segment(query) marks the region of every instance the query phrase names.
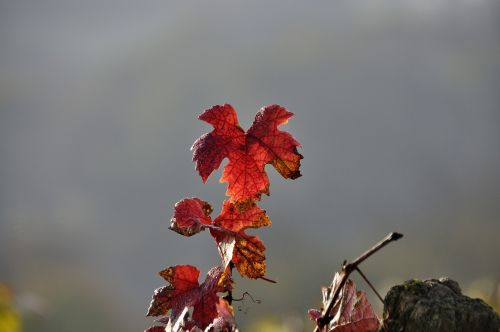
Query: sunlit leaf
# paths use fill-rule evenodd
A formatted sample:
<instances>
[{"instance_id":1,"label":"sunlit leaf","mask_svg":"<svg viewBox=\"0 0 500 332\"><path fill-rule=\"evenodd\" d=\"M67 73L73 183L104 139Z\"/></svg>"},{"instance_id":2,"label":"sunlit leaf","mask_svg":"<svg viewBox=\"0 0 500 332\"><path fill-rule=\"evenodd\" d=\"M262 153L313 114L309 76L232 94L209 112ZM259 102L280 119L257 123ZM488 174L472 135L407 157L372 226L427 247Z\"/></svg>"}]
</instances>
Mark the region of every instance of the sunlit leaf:
<instances>
[{"instance_id":1,"label":"sunlit leaf","mask_svg":"<svg viewBox=\"0 0 500 332\"><path fill-rule=\"evenodd\" d=\"M228 281L220 282L224 272L221 267L213 267L207 274L205 281L200 285L198 282L199 271L195 267L187 265L178 265L164 269L160 274L169 284L156 290L154 293L147 316L162 316L169 315L170 321L177 321L186 307L193 307L192 318L193 322L199 327L203 329L211 323L218 316L216 304L220 302L217 293L227 291Z\"/></svg>"},{"instance_id":2,"label":"sunlit leaf","mask_svg":"<svg viewBox=\"0 0 500 332\"><path fill-rule=\"evenodd\" d=\"M280 105L271 105L263 108L258 112L250 129L245 133L239 125L236 112L230 104L213 106L198 117L200 119L210 124L214 127L213 131L200 137L193 145L193 159L196 163L196 167L204 183L214 170L218 169L223 159L228 157L229 161L222 174L221 182L228 182L228 188L226 192L231 201L244 201L250 199L259 199L262 193L269 194L269 180L263 166L271 163L284 178L296 179L301 175L299 170L301 157L296 148L301 146L289 133L278 130L278 126L286 123L293 114Z\"/></svg>"}]
</instances>

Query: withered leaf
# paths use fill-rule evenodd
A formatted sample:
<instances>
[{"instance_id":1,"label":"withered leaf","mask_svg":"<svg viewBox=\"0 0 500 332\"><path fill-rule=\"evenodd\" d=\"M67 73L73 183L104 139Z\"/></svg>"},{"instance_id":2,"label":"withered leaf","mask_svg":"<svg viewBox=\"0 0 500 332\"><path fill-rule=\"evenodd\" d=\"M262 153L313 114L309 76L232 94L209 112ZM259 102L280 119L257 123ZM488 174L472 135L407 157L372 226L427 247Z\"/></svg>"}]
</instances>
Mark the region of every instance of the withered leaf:
<instances>
[{"instance_id":1,"label":"withered leaf","mask_svg":"<svg viewBox=\"0 0 500 332\"><path fill-rule=\"evenodd\" d=\"M366 294L362 291L357 291L355 283L349 279L343 286L337 299L333 306L329 316L333 317L331 321L320 331L327 332L377 332L380 326L380 321L366 298ZM341 275L337 272L331 286L327 288L325 286L322 290L323 296L323 305L325 309L330 298L333 295L340 284ZM310 319L317 322L325 315L324 310L310 309L309 314Z\"/></svg>"}]
</instances>

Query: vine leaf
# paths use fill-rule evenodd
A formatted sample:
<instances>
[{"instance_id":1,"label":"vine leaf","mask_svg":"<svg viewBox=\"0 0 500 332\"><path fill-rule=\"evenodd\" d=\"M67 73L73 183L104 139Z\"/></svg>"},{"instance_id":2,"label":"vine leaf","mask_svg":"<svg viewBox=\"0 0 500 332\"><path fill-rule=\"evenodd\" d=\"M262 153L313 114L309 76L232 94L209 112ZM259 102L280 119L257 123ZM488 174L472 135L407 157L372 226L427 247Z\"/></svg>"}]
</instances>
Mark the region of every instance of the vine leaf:
<instances>
[{"instance_id":1,"label":"vine leaf","mask_svg":"<svg viewBox=\"0 0 500 332\"><path fill-rule=\"evenodd\" d=\"M210 217L212 210L210 204L197 198L185 198L175 204L174 209L174 214L171 220L170 229L185 236L191 236L203 230L203 226L211 224L212 221Z\"/></svg>"},{"instance_id":2,"label":"vine leaf","mask_svg":"<svg viewBox=\"0 0 500 332\"><path fill-rule=\"evenodd\" d=\"M165 332L166 330L164 326L154 326L149 328L144 332Z\"/></svg>"},{"instance_id":3,"label":"vine leaf","mask_svg":"<svg viewBox=\"0 0 500 332\"><path fill-rule=\"evenodd\" d=\"M240 275L255 279L265 276L266 267L265 260L265 247L262 241L256 236L250 236L243 233L240 238L236 239L235 244L235 248L232 260L236 267Z\"/></svg>"},{"instance_id":4,"label":"vine leaf","mask_svg":"<svg viewBox=\"0 0 500 332\"><path fill-rule=\"evenodd\" d=\"M236 242L235 235L231 234L227 234L220 231L211 231L212 235L216 241L218 250L222 260L224 266L226 269L233 260L234 250Z\"/></svg>"},{"instance_id":5,"label":"vine leaf","mask_svg":"<svg viewBox=\"0 0 500 332\"><path fill-rule=\"evenodd\" d=\"M143 332L185 332L187 331L184 327L183 325L189 315L188 308L189 307L185 307L182 312L174 323L167 317L164 319L160 319L156 321L166 324L166 326L153 326Z\"/></svg>"},{"instance_id":6,"label":"vine leaf","mask_svg":"<svg viewBox=\"0 0 500 332\"><path fill-rule=\"evenodd\" d=\"M206 328L210 324L218 317L217 305L220 297L216 293L230 291L232 287L232 282L220 267L213 267L207 274L205 281L201 284L198 283L199 271L196 267L188 265L178 265L167 268L159 273L170 285L159 288L154 292L147 316L164 316L169 315L170 321L177 321L182 314L186 307L193 307L191 324L202 329Z\"/></svg>"},{"instance_id":7,"label":"vine leaf","mask_svg":"<svg viewBox=\"0 0 500 332\"><path fill-rule=\"evenodd\" d=\"M258 207L255 201L246 201L242 203L236 203L228 201L224 201L221 213L212 221L209 215L212 210L209 204L197 198L185 198L176 204L170 228L179 234L190 236L208 228L216 241L225 269L232 261L242 277L259 278L264 276L266 268L265 261L265 247L263 243L258 237L246 234L245 230L252 228L257 228L271 225L271 221L264 210Z\"/></svg>"},{"instance_id":8,"label":"vine leaf","mask_svg":"<svg viewBox=\"0 0 500 332\"><path fill-rule=\"evenodd\" d=\"M223 159L229 156L230 152L237 150L240 146L245 144L245 135L244 131L239 125L236 112L232 106L228 104L214 106L207 110L197 118L210 124L215 128L212 132L203 135L195 141L191 149L193 150L193 159L196 163L196 169L202 178L203 182L206 182L211 173L219 167Z\"/></svg>"},{"instance_id":9,"label":"vine leaf","mask_svg":"<svg viewBox=\"0 0 500 332\"><path fill-rule=\"evenodd\" d=\"M249 228L258 228L271 225L271 221L266 214L266 211L257 206L256 202L250 201L236 204L229 201L224 201L221 213L214 220L213 224L236 233L241 232Z\"/></svg>"},{"instance_id":10,"label":"vine leaf","mask_svg":"<svg viewBox=\"0 0 500 332\"><path fill-rule=\"evenodd\" d=\"M224 252L219 250L224 263L230 258L241 275L251 278L258 278L264 276L266 268L265 261L265 247L262 241L258 237L247 235L244 231L249 228L257 228L271 225L271 222L264 210L260 209L253 201L249 201L239 204L235 204L225 200L221 213L214 221L214 225L223 229L231 231L235 234L231 239L234 243L232 252ZM226 234L216 229L210 231L221 249L220 243L228 243L228 238Z\"/></svg>"},{"instance_id":11,"label":"vine leaf","mask_svg":"<svg viewBox=\"0 0 500 332\"><path fill-rule=\"evenodd\" d=\"M362 291L357 291L355 283L349 279L346 282L340 292L340 295L329 314L333 319L320 331L329 332L377 332L380 326L380 321L366 298L366 294ZM341 275L337 271L331 286L322 288L323 298L323 306L326 307L329 299L334 294L336 289L340 286ZM310 309L308 313L311 320L318 322L324 315L322 311L315 309Z\"/></svg>"},{"instance_id":12,"label":"vine leaf","mask_svg":"<svg viewBox=\"0 0 500 332\"><path fill-rule=\"evenodd\" d=\"M279 126L286 123L293 114L283 107L278 105L272 105L264 107L256 114L253 124L246 133L239 125L236 112L232 106L228 104L214 106L207 110L199 116L199 119L211 124L215 130L203 135L195 141L192 147L193 153L193 160L204 183L213 171L218 169L223 159L228 157L229 161L225 167L220 180L228 183L226 194L233 201L244 201L250 199L259 199L262 193L269 195L269 180L264 168L266 164L271 164L284 178L295 179L301 176L299 169L302 156L296 149L301 145L287 132L278 130Z\"/></svg>"},{"instance_id":13,"label":"vine leaf","mask_svg":"<svg viewBox=\"0 0 500 332\"><path fill-rule=\"evenodd\" d=\"M236 323L234 317L234 310L232 306L228 302L228 301L222 298L219 298L219 303L216 304L218 316L206 329L206 331L228 331L228 332L236 330Z\"/></svg>"},{"instance_id":14,"label":"vine leaf","mask_svg":"<svg viewBox=\"0 0 500 332\"><path fill-rule=\"evenodd\" d=\"M264 106L256 115L253 124L246 132L240 127L236 112L230 104L213 106L200 115L199 119L212 125L214 129L198 138L192 146L194 163L203 183L219 167L224 159L228 159L220 180L227 183L226 195L230 198L223 205L220 213L214 220L210 217L212 210L210 204L198 198L185 198L176 204L169 229L185 236L191 236L208 229L215 240L223 262L222 267L212 267L202 285L198 281L200 272L196 267L189 265L178 265L169 267L159 273L168 284L155 290L146 315L160 317L155 321L166 326L153 326L144 332L211 332L218 331L233 332L237 331L234 316L232 291L234 284L232 277L232 271L235 266L242 276L252 278L261 278L271 282L275 282L264 277L266 268L265 259L265 246L258 237L246 233L247 229L269 226L271 222L265 211L259 208L256 203L263 193L269 195L269 179L264 167L270 163L284 178L293 179L300 177L300 160L304 157L296 150L301 145L289 133L277 129L294 115L285 108L278 105ZM222 292L227 294L223 297L217 294Z\"/></svg>"}]
</instances>

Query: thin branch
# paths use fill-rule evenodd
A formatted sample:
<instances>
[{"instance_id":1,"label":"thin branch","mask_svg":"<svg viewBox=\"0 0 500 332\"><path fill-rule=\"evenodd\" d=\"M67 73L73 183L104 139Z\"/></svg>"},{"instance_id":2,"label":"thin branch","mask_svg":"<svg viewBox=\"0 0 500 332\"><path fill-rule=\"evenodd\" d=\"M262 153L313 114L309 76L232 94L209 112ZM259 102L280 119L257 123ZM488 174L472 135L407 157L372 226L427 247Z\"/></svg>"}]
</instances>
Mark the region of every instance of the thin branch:
<instances>
[{"instance_id":1,"label":"thin branch","mask_svg":"<svg viewBox=\"0 0 500 332\"><path fill-rule=\"evenodd\" d=\"M361 270L360 271L359 267L356 267L356 270L370 287L380 300L382 303L383 304L384 304L384 300L383 299L376 289L371 283Z\"/></svg>"},{"instance_id":2,"label":"thin branch","mask_svg":"<svg viewBox=\"0 0 500 332\"><path fill-rule=\"evenodd\" d=\"M369 250L361 255L356 260L349 264L347 265L354 265L356 266L360 264L365 260L388 244L393 241L396 241L403 237L403 235L399 233L393 232L389 234L385 237L385 238L375 245Z\"/></svg>"},{"instance_id":3,"label":"thin branch","mask_svg":"<svg viewBox=\"0 0 500 332\"><path fill-rule=\"evenodd\" d=\"M341 273L340 271L341 280L337 287L334 290L334 294L330 296L326 306L325 306L322 317L318 320L318 324L314 331L317 332L321 331L333 318L330 313L341 291L348 279L350 275L353 271L357 269L358 265L391 242L395 241L403 237L401 233L392 232L379 242L370 249L357 258L352 262L347 264L344 260Z\"/></svg>"}]
</instances>

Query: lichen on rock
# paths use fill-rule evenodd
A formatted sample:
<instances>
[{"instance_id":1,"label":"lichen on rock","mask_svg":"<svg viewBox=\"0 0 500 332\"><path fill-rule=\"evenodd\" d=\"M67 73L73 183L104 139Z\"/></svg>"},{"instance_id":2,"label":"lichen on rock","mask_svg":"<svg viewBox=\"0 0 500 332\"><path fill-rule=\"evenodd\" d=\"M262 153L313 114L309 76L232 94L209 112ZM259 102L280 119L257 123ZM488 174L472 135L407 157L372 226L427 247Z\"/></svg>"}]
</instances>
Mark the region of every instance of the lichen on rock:
<instances>
[{"instance_id":1,"label":"lichen on rock","mask_svg":"<svg viewBox=\"0 0 500 332\"><path fill-rule=\"evenodd\" d=\"M419 280L409 280L402 284L392 287L385 297L384 303L383 326L380 331L391 332L426 332L430 331L437 332L500 332L500 315L481 299L473 299L463 295L457 282L447 278L439 279Z\"/></svg>"}]
</instances>

